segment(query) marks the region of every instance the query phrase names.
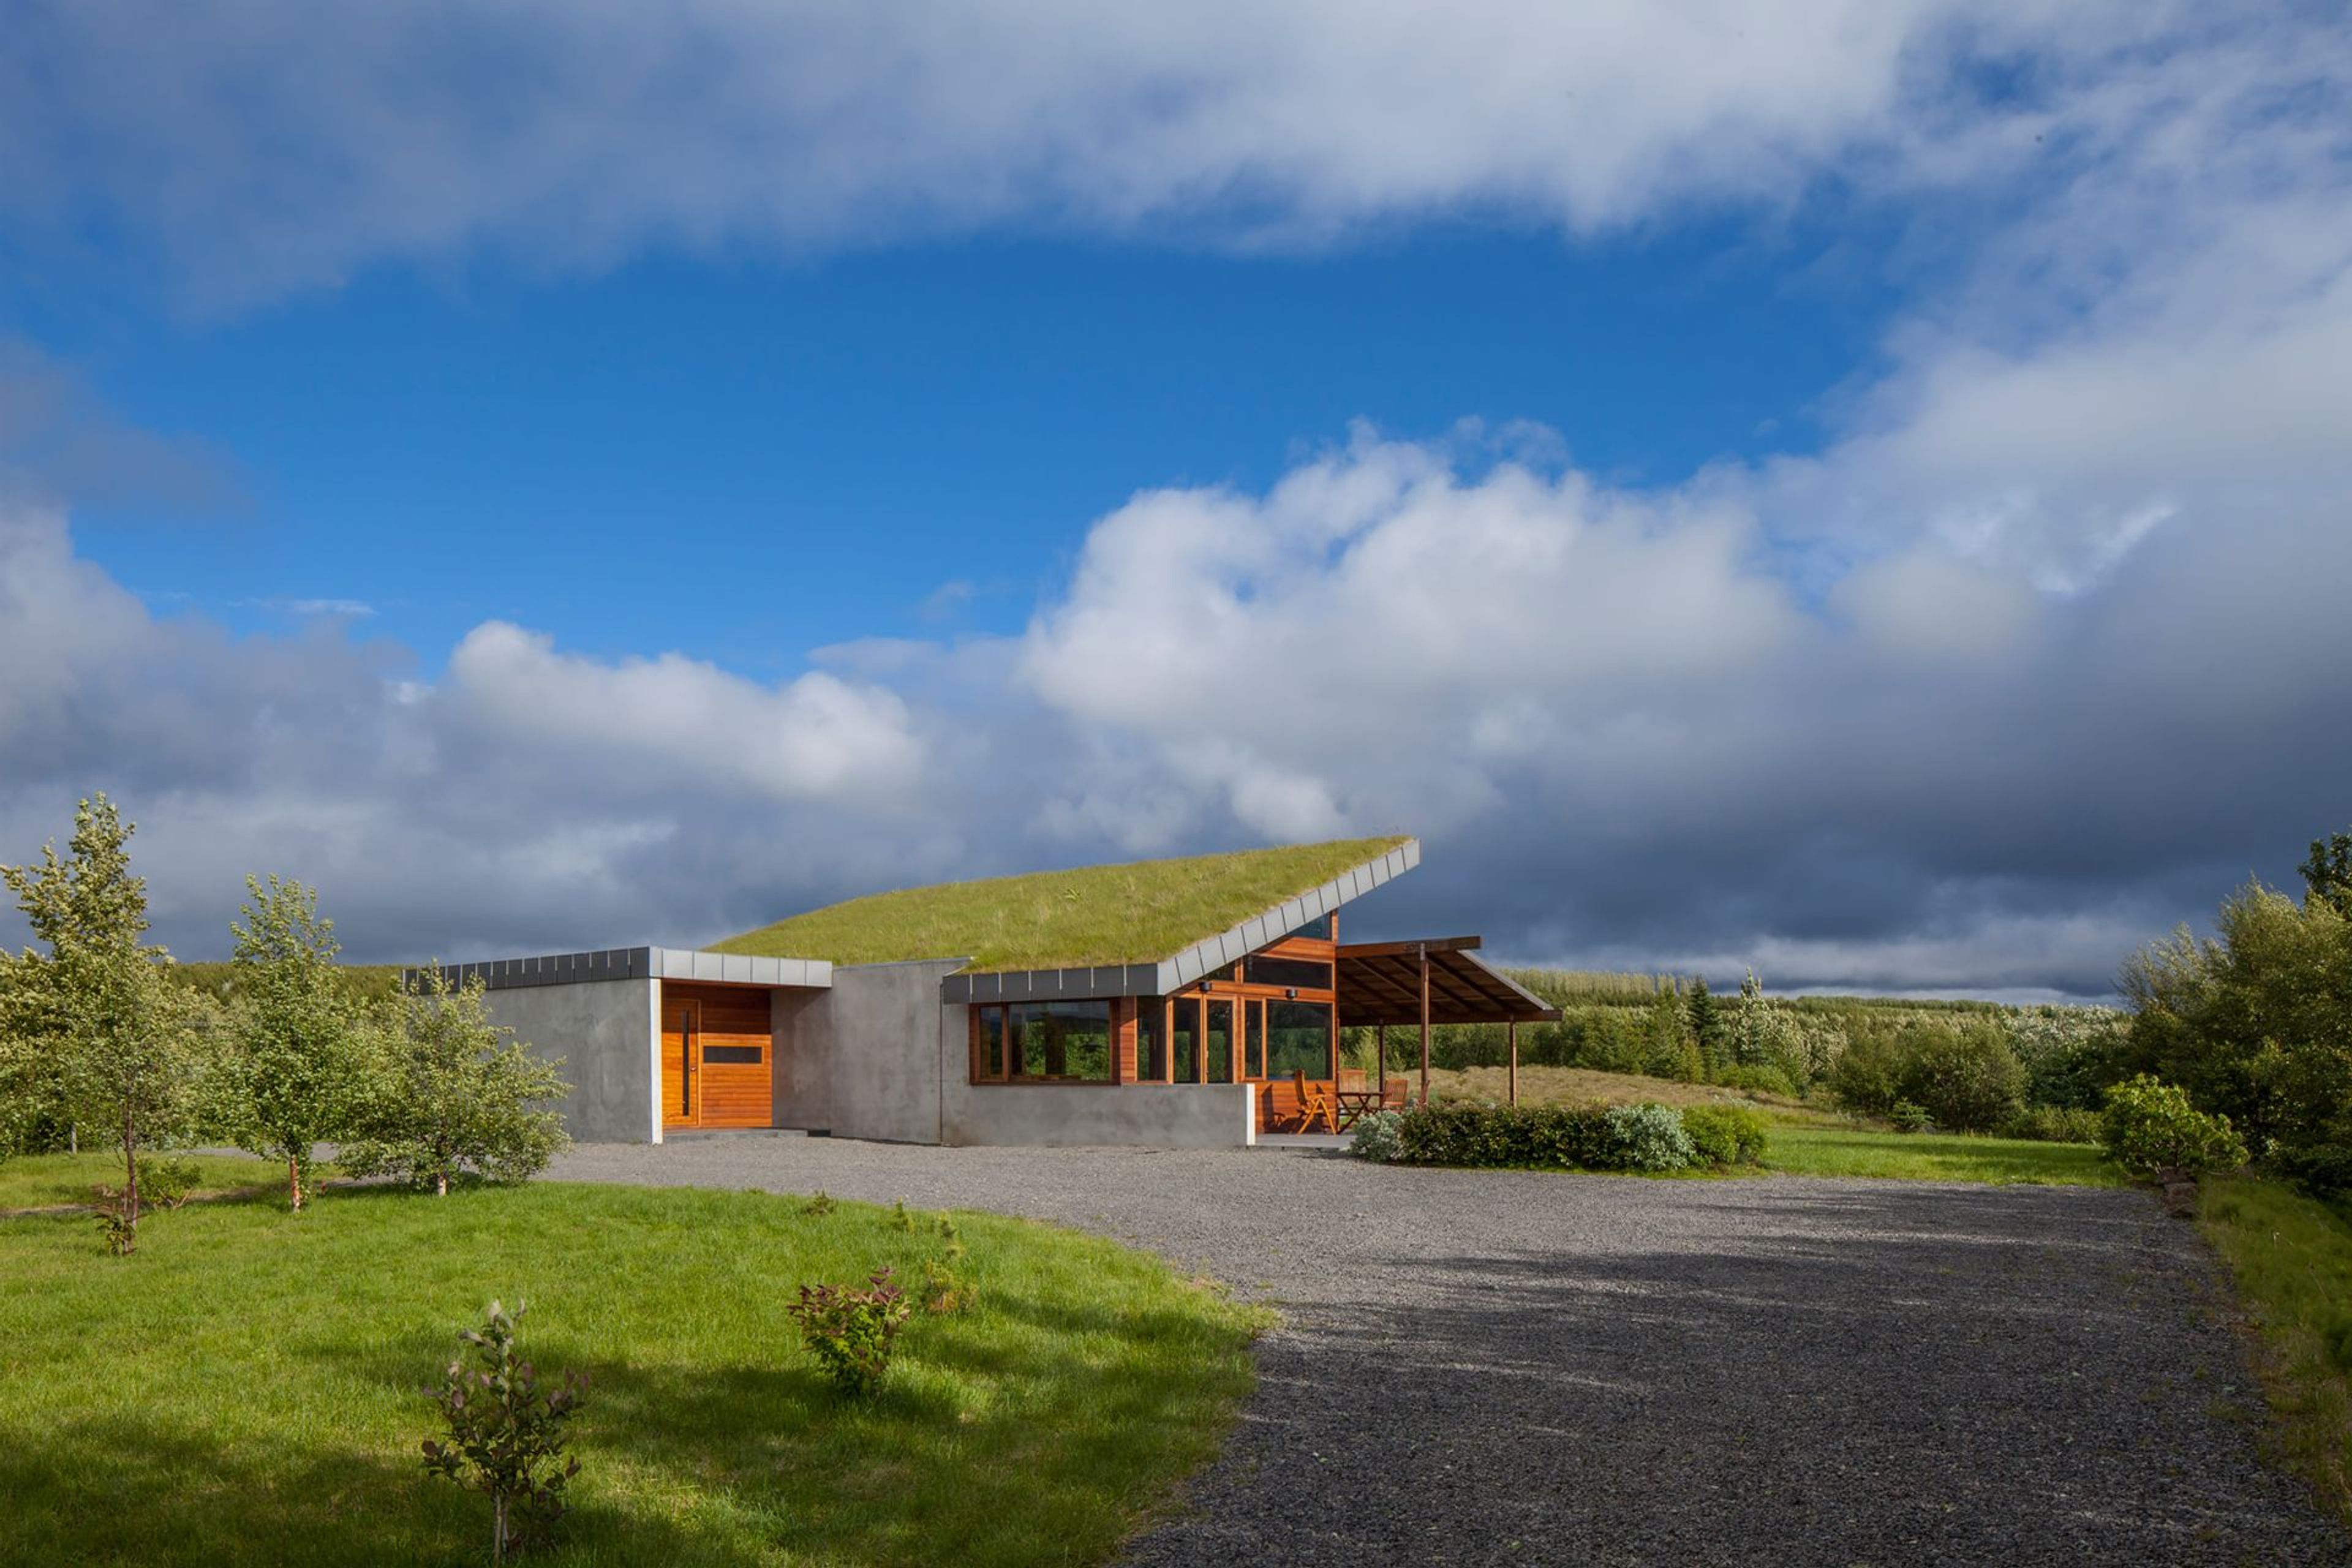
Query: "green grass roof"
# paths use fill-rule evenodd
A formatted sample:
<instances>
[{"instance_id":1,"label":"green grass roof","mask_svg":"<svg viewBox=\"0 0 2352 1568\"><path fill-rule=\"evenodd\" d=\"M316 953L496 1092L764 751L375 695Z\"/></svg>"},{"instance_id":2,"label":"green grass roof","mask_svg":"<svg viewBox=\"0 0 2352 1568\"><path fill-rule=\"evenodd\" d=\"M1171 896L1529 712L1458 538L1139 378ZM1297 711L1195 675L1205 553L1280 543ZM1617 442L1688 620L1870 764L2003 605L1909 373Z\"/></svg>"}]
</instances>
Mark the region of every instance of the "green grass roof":
<instances>
[{"instance_id":1,"label":"green grass roof","mask_svg":"<svg viewBox=\"0 0 2352 1568\"><path fill-rule=\"evenodd\" d=\"M719 952L822 959L850 964L967 956L977 972L1158 963L1299 896L1410 841L1405 837L1386 837L1037 873L886 892L831 905L715 944Z\"/></svg>"}]
</instances>

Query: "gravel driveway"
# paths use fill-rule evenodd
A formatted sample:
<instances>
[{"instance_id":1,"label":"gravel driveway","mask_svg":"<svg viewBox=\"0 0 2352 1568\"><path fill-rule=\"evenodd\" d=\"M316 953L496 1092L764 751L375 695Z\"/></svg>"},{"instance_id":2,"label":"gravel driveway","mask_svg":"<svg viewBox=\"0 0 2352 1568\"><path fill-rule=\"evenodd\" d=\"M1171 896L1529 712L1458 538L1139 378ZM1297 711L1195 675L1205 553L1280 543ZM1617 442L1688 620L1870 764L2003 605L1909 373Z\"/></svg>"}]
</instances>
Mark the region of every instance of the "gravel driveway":
<instances>
[{"instance_id":1,"label":"gravel driveway","mask_svg":"<svg viewBox=\"0 0 2352 1568\"><path fill-rule=\"evenodd\" d=\"M2295 1481L2260 1464L2261 1394L2244 1362L2218 1268L2190 1230L2138 1193L1767 1178L1711 1183L1380 1168L1307 1151L949 1150L752 1133L574 1150L551 1173L567 1179L741 1186L1026 1214L1129 1239L1278 1303L1289 1321L1260 1347L1261 1383L1226 1453L1197 1483L1186 1510L1132 1544L1132 1564L1594 1563L1599 1564L2352 1564L2352 1537L2314 1508Z\"/></svg>"}]
</instances>

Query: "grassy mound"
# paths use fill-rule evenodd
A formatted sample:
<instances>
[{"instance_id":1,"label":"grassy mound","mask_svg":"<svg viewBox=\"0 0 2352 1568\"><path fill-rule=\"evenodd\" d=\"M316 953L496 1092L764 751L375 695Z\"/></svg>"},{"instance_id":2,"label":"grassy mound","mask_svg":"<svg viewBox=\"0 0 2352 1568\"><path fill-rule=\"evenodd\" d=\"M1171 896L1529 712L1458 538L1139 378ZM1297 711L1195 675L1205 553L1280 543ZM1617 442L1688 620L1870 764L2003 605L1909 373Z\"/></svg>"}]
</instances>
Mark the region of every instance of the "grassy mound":
<instances>
[{"instance_id":1,"label":"grassy mound","mask_svg":"<svg viewBox=\"0 0 2352 1568\"><path fill-rule=\"evenodd\" d=\"M433 1199L378 1189L330 1193L302 1216L260 1200L195 1205L151 1219L131 1260L103 1257L87 1216L0 1220L0 1563L477 1563L487 1554L486 1501L425 1475L417 1446L436 1426L423 1394L491 1297L526 1300L525 1346L544 1370L586 1372L590 1400L572 1428L583 1467L557 1563L1081 1563L1099 1561L1215 1447L1249 1384L1252 1314L1180 1279L1157 1259L1097 1239L992 1215L958 1215L979 1306L959 1316L917 1315L881 1394L844 1405L803 1351L784 1308L802 1281L855 1282L887 1264L911 1286L944 1250L932 1215L908 1231L863 1205L810 1215L798 1200L763 1194L543 1184Z\"/></svg>"}]
</instances>

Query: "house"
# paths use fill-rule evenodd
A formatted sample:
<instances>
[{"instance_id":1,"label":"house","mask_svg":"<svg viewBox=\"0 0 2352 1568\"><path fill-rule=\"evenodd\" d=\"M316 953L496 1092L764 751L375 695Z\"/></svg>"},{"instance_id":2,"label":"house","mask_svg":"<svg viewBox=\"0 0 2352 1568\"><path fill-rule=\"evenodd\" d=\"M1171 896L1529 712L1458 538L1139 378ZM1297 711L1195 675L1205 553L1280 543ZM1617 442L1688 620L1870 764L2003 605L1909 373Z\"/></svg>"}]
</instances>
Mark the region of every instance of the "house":
<instances>
[{"instance_id":1,"label":"house","mask_svg":"<svg viewBox=\"0 0 2352 1568\"><path fill-rule=\"evenodd\" d=\"M1343 1026L1420 1028L1424 1093L1429 1025L1539 1020L1559 1014L1478 959L1476 937L1349 944L1339 940L1343 907L1419 865L1419 841L1392 837L1025 875L881 893L805 913L699 951L639 947L451 965L453 980L481 979L492 1017L543 1053L563 1057L573 1090L562 1109L575 1139L657 1142L680 1131L770 1127L920 1143L1238 1146L1297 1118L1300 1085L1325 1104L1343 1084L1339 1051Z\"/></svg>"}]
</instances>

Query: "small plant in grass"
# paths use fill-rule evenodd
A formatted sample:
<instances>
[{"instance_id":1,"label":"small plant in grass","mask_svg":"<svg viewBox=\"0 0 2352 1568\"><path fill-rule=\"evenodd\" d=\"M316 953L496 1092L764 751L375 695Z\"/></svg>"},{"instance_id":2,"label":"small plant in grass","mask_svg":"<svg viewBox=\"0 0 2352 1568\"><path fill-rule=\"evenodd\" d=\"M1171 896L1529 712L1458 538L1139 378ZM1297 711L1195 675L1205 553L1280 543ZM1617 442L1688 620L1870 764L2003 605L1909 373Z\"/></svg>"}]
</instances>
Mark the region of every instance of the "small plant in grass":
<instances>
[{"instance_id":1,"label":"small plant in grass","mask_svg":"<svg viewBox=\"0 0 2352 1568\"><path fill-rule=\"evenodd\" d=\"M1393 1163L1403 1153L1403 1142L1400 1130L1401 1113L1391 1110L1381 1110L1363 1117L1355 1124L1353 1140L1349 1150L1358 1158L1377 1163Z\"/></svg>"},{"instance_id":2,"label":"small plant in grass","mask_svg":"<svg viewBox=\"0 0 2352 1568\"><path fill-rule=\"evenodd\" d=\"M1693 1163L1696 1151L1678 1112L1670 1107L1653 1103L1609 1107L1604 1117L1618 1168L1639 1171L1664 1172L1684 1169Z\"/></svg>"},{"instance_id":3,"label":"small plant in grass","mask_svg":"<svg viewBox=\"0 0 2352 1568\"><path fill-rule=\"evenodd\" d=\"M2246 1163L2247 1151L2227 1117L2197 1111L2182 1089L2145 1073L2109 1089L2100 1140L2111 1157L2133 1173L2149 1177L2174 1169L2190 1176L2235 1169Z\"/></svg>"},{"instance_id":4,"label":"small plant in grass","mask_svg":"<svg viewBox=\"0 0 2352 1568\"><path fill-rule=\"evenodd\" d=\"M893 1229L910 1233L916 1228L914 1219L902 1198L895 1202L887 1221Z\"/></svg>"},{"instance_id":5,"label":"small plant in grass","mask_svg":"<svg viewBox=\"0 0 2352 1568\"><path fill-rule=\"evenodd\" d=\"M824 1189L819 1189L802 1205L802 1213L811 1217L824 1217L832 1214L836 1206L835 1201Z\"/></svg>"},{"instance_id":6,"label":"small plant in grass","mask_svg":"<svg viewBox=\"0 0 2352 1568\"><path fill-rule=\"evenodd\" d=\"M1759 1163L1767 1142L1766 1124L1760 1115L1743 1107L1728 1105L1703 1105L1685 1109L1681 1114L1682 1126L1693 1147L1696 1162L1719 1167Z\"/></svg>"},{"instance_id":7,"label":"small plant in grass","mask_svg":"<svg viewBox=\"0 0 2352 1568\"><path fill-rule=\"evenodd\" d=\"M877 1390L886 1375L898 1336L912 1313L904 1293L892 1281L892 1271L886 1267L871 1276L867 1289L825 1284L800 1287L799 1300L788 1309L801 1329L803 1340L841 1394L856 1398Z\"/></svg>"},{"instance_id":8,"label":"small plant in grass","mask_svg":"<svg viewBox=\"0 0 2352 1568\"><path fill-rule=\"evenodd\" d=\"M584 1398L585 1379L572 1372L553 1390L543 1387L537 1370L518 1350L518 1325L525 1306L509 1314L494 1300L481 1329L460 1332L469 1351L449 1363L440 1387L425 1391L437 1403L449 1431L446 1440L425 1439L421 1446L427 1470L486 1494L493 1502L493 1563L549 1542L565 1510L563 1490L581 1468L576 1458L562 1459L564 1425Z\"/></svg>"},{"instance_id":9,"label":"small plant in grass","mask_svg":"<svg viewBox=\"0 0 2352 1568\"><path fill-rule=\"evenodd\" d=\"M960 1230L950 1215L942 1215L939 1221L939 1232L947 1256L950 1258L961 1258L966 1255L968 1249L961 1238Z\"/></svg>"},{"instance_id":10,"label":"small plant in grass","mask_svg":"<svg viewBox=\"0 0 2352 1568\"><path fill-rule=\"evenodd\" d=\"M1927 1131L1934 1124L1929 1112L1917 1103L1906 1100L1897 1100L1887 1110L1887 1120L1893 1131L1903 1133L1916 1133Z\"/></svg>"},{"instance_id":11,"label":"small plant in grass","mask_svg":"<svg viewBox=\"0 0 2352 1568\"><path fill-rule=\"evenodd\" d=\"M977 1300L977 1289L945 1263L928 1259L924 1265L922 1303L926 1311L937 1315L953 1315L968 1310Z\"/></svg>"}]
</instances>

